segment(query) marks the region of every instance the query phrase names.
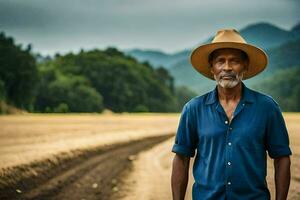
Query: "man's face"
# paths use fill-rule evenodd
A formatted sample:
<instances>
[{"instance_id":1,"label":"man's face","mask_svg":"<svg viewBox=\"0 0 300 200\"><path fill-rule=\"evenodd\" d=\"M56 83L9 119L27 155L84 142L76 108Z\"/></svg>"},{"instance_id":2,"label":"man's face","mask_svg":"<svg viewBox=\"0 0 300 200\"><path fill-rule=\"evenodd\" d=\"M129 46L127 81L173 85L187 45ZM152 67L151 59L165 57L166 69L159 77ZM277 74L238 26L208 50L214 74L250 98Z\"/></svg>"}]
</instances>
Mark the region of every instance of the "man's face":
<instances>
[{"instance_id":1,"label":"man's face","mask_svg":"<svg viewBox=\"0 0 300 200\"><path fill-rule=\"evenodd\" d=\"M214 77L217 82L217 84L224 88L231 88L235 87L238 83L242 81L243 77L243 74L247 71L248 65L248 60L244 59L243 58L242 53L240 50L234 49L229 49L225 48L227 49L219 49L214 52L213 57L211 61L211 72L214 76Z\"/></svg>"}]
</instances>

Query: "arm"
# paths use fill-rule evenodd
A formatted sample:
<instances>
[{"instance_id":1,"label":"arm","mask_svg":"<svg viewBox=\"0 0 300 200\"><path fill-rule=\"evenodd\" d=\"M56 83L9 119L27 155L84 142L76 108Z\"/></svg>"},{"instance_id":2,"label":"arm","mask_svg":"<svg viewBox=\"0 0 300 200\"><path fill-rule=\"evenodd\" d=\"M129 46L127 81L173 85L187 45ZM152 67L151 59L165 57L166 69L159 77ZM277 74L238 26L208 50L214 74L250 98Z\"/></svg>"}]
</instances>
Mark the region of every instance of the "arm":
<instances>
[{"instance_id":1,"label":"arm","mask_svg":"<svg viewBox=\"0 0 300 200\"><path fill-rule=\"evenodd\" d=\"M283 157L275 158L274 160L275 176L275 180L276 196L276 200L286 200L287 198L290 182L290 175L291 177L290 171L290 167L291 163L290 158L289 156L285 156Z\"/></svg>"},{"instance_id":2,"label":"arm","mask_svg":"<svg viewBox=\"0 0 300 200\"><path fill-rule=\"evenodd\" d=\"M172 169L171 182L172 190L173 200L184 200L185 195L188 182L189 170L190 157L186 157L179 154L176 154L173 160L173 165Z\"/></svg>"}]
</instances>

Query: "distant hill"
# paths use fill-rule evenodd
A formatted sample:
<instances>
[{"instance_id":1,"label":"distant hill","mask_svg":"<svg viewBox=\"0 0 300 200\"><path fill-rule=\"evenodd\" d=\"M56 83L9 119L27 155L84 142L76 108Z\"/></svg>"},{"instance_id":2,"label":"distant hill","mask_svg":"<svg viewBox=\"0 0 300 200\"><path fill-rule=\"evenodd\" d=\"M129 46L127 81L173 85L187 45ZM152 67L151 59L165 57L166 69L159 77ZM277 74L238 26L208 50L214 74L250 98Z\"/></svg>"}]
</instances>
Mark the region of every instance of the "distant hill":
<instances>
[{"instance_id":1,"label":"distant hill","mask_svg":"<svg viewBox=\"0 0 300 200\"><path fill-rule=\"evenodd\" d=\"M267 23L258 23L260 24L256 24L250 25L239 31L241 32L241 33L248 43L251 43L256 45L264 49L269 49L283 44L289 41L291 41L297 39L297 36L291 31L284 30L271 24Z\"/></svg>"},{"instance_id":2,"label":"distant hill","mask_svg":"<svg viewBox=\"0 0 300 200\"><path fill-rule=\"evenodd\" d=\"M299 34L300 30L300 23L296 25L290 30L285 30L274 25L269 23L262 22L262 23L251 24L239 30L247 42L251 43L260 47L264 49L268 49L276 47L281 45L287 42L300 38ZM126 54L132 56L138 60L142 62L147 61L155 67L163 66L168 69L175 67L176 69L180 68L177 66L182 66L184 62L189 63L189 56L191 52L191 49L186 49L174 54L168 54L161 51L149 50L134 49L126 51ZM208 39L199 43L200 44L208 43L212 40L213 36L208 36ZM180 80L177 82L181 82Z\"/></svg>"},{"instance_id":3,"label":"distant hill","mask_svg":"<svg viewBox=\"0 0 300 200\"><path fill-rule=\"evenodd\" d=\"M300 22L294 26L291 30L298 39L300 36Z\"/></svg>"},{"instance_id":4,"label":"distant hill","mask_svg":"<svg viewBox=\"0 0 300 200\"><path fill-rule=\"evenodd\" d=\"M184 85L188 87L199 94L206 92L212 89L215 84L215 82L206 78L198 73L194 68L190 65L188 60L182 60L182 61L173 66L170 70L171 75L175 78L175 83L178 85Z\"/></svg>"},{"instance_id":5,"label":"distant hill","mask_svg":"<svg viewBox=\"0 0 300 200\"><path fill-rule=\"evenodd\" d=\"M137 59L138 61L143 62L147 61L151 63L151 64L155 66L166 65L167 61L168 62L170 55L167 54L158 50L157 51L153 50L146 50L135 49L131 50L125 51L126 54L131 56Z\"/></svg>"},{"instance_id":6,"label":"distant hill","mask_svg":"<svg viewBox=\"0 0 300 200\"><path fill-rule=\"evenodd\" d=\"M300 56L300 39L296 39L298 40L290 41L275 48L267 49L267 53L270 57L269 67L267 71L272 72L279 69L291 67L298 65L300 65L299 54Z\"/></svg>"},{"instance_id":7,"label":"distant hill","mask_svg":"<svg viewBox=\"0 0 300 200\"><path fill-rule=\"evenodd\" d=\"M125 54L129 55L135 58L140 62L149 62L153 67L157 68L161 66L162 66L168 69L169 68L176 63L185 58L189 56L190 51L189 50L185 50L174 54L168 54L161 51L149 50L134 49L132 50L125 51Z\"/></svg>"}]
</instances>

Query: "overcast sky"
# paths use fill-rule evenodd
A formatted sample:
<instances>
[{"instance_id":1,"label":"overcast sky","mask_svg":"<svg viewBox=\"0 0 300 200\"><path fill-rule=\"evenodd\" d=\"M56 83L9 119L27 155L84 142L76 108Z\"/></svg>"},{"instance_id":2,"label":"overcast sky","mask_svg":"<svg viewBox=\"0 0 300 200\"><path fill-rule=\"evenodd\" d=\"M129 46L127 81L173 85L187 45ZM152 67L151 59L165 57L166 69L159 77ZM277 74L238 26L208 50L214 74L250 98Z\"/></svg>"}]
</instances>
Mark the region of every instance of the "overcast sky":
<instances>
[{"instance_id":1,"label":"overcast sky","mask_svg":"<svg viewBox=\"0 0 300 200\"><path fill-rule=\"evenodd\" d=\"M31 43L34 51L44 54L62 53L70 51L76 52L81 48L87 49L96 48L102 49L111 46L121 49L141 48L146 49L157 49L172 53L187 48L191 48L215 33L218 29L230 27L240 29L249 24L260 22L269 22L287 30L300 21L299 14L300 0L253 0L249 1L239 0L211 0L207 1L197 0L85 0L0 0L0 31L4 31L8 35L13 36L18 43L26 44Z\"/></svg>"}]
</instances>

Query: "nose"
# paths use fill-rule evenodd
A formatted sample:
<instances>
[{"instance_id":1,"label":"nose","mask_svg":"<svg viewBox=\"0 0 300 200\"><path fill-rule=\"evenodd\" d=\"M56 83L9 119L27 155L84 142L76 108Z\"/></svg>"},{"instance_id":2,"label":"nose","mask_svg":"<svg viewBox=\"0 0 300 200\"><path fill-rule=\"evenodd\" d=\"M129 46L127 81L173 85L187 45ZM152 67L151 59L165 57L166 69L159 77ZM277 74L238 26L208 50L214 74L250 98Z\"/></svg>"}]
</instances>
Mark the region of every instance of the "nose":
<instances>
[{"instance_id":1,"label":"nose","mask_svg":"<svg viewBox=\"0 0 300 200\"><path fill-rule=\"evenodd\" d=\"M226 71L231 71L232 69L232 68L227 60L224 64L223 70Z\"/></svg>"}]
</instances>

